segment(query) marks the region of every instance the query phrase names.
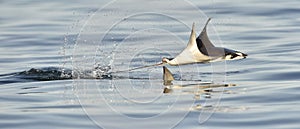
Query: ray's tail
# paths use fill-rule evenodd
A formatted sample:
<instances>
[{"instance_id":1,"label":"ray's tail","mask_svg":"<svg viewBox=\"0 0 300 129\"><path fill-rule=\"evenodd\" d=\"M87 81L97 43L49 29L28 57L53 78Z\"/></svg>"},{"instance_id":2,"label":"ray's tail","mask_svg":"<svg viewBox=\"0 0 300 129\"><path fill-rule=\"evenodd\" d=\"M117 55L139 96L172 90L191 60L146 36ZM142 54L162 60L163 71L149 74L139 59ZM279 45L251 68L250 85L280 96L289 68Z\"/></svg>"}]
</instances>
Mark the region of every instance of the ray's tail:
<instances>
[{"instance_id":1,"label":"ray's tail","mask_svg":"<svg viewBox=\"0 0 300 129\"><path fill-rule=\"evenodd\" d=\"M164 64L165 63L161 62L160 63L149 65L138 67L133 68L125 70L115 71L110 72L110 75L112 73L116 73L129 72L135 70L147 68L159 66L163 66Z\"/></svg>"}]
</instances>

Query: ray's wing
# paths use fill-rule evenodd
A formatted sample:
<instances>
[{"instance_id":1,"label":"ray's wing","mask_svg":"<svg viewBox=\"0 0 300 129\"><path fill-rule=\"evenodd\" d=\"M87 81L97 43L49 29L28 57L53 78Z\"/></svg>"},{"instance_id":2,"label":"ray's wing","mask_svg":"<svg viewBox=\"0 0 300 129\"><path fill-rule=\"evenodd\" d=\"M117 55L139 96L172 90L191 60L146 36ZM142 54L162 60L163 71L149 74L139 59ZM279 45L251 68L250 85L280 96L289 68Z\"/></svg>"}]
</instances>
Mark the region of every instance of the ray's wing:
<instances>
[{"instance_id":1,"label":"ray's wing","mask_svg":"<svg viewBox=\"0 0 300 129\"><path fill-rule=\"evenodd\" d=\"M212 18L209 18L206 23L202 31L199 36L198 36L196 40L197 44L199 50L202 50L206 48L210 48L215 47L211 42L208 37L207 33L207 29L206 29L208 24L211 19Z\"/></svg>"},{"instance_id":2,"label":"ray's wing","mask_svg":"<svg viewBox=\"0 0 300 129\"><path fill-rule=\"evenodd\" d=\"M181 65L194 63L207 62L208 59L209 61L209 57L204 54L206 53L201 53L203 52L199 51L196 39L195 26L194 22L193 24L192 29L190 36L189 41L186 48L172 60L170 61L169 65Z\"/></svg>"},{"instance_id":3,"label":"ray's wing","mask_svg":"<svg viewBox=\"0 0 300 129\"><path fill-rule=\"evenodd\" d=\"M196 46L197 45L196 42L196 36L195 27L195 23L193 23L191 32L188 44L187 43L187 47L191 48L192 47Z\"/></svg>"},{"instance_id":4,"label":"ray's wing","mask_svg":"<svg viewBox=\"0 0 300 129\"><path fill-rule=\"evenodd\" d=\"M199 35L196 40L197 42L198 47L200 47L204 45L204 47L215 47L211 42L208 37L207 32L207 26L211 19L212 18L209 18L206 23L202 31Z\"/></svg>"}]
</instances>

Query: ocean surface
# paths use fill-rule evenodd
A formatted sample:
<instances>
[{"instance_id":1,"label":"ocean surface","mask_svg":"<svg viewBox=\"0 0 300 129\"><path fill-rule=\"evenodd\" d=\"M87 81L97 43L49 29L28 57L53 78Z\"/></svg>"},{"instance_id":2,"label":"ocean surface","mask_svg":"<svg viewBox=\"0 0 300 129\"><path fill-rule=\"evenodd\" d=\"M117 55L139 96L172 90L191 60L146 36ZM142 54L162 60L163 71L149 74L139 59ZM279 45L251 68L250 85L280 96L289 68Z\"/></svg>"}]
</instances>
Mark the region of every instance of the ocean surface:
<instances>
[{"instance_id":1,"label":"ocean surface","mask_svg":"<svg viewBox=\"0 0 300 129\"><path fill-rule=\"evenodd\" d=\"M108 128L159 128L192 129L205 128L209 129L222 128L286 128L291 129L300 127L300 102L299 97L300 85L300 40L300 2L296 0L283 1L279 0L250 0L240 1L236 0L180 1L144 1L140 0L104 1L91 0L87 1L78 0L68 1L54 0L50 1L34 0L1 0L0 11L0 111L0 128L45 128ZM163 83L163 68L159 66L127 71L127 69L159 63L163 57L173 57L185 47L188 41L192 24L196 24L197 35L201 31L208 17L213 17L208 27L208 35L215 45L237 50L248 54L247 59L203 64L193 64L181 66L165 66L173 73L175 80L169 86Z\"/></svg>"}]
</instances>

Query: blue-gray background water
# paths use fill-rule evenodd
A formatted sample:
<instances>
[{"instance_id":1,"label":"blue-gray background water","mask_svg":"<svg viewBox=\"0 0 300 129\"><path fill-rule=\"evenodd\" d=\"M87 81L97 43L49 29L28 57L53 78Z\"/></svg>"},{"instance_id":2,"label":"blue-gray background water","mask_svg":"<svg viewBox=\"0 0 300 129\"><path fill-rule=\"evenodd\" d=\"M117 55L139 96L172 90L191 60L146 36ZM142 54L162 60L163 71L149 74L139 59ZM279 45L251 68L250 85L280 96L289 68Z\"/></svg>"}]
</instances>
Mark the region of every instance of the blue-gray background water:
<instances>
[{"instance_id":1,"label":"blue-gray background water","mask_svg":"<svg viewBox=\"0 0 300 129\"><path fill-rule=\"evenodd\" d=\"M88 54L80 57L84 52L76 48L76 41L82 27L87 19L95 12L110 1L41 1L37 0L23 1L13 1L6 0L1 1L0 32L0 86L1 90L0 99L0 128L100 128L87 114L83 107L92 107L97 104L83 105L85 101L78 102L78 96L82 95L78 86L83 84L77 80L84 79L92 81L107 91L101 91L106 97L117 96L120 92L111 92L109 87L113 85L110 80L115 80L115 85L122 83L124 87L123 92L130 92L123 81L129 80L127 87L134 85L134 90L138 89L150 94L144 95L146 99L164 87L144 87L148 83L155 84L161 82L161 67L149 71L155 75L144 75L143 70L130 73L128 79L125 74L121 74L116 77L107 76L101 77L95 75L113 67L122 67L122 64L109 66L111 59L109 55L126 53L126 45L118 45L113 47L123 47L120 51L108 53L94 48L88 44L83 50L91 48L91 51L98 50L94 59L89 59ZM175 113L170 113L170 119L180 113L188 113L184 118L175 128L299 128L300 117L299 84L300 72L299 63L300 48L299 44L300 26L300 16L299 1L295 0L285 1L254 0L238 1L222 1L213 0L204 2L192 1L190 2L208 16L213 18L212 23L224 46L242 51L250 55L247 59L236 61L226 62L226 83L232 83L238 85L234 87L226 87L222 90L218 89L209 89L216 92L201 94L199 96L213 99L221 98L220 103L199 107L206 104L204 100L195 98L195 91L191 90L182 96L182 100L175 102L184 107ZM147 107L139 108L135 111L121 110L133 105L115 101L119 98L105 98L116 102L109 103L122 113L137 119L150 116L160 111L157 106L161 103L167 105L174 101L171 97L177 97L178 93L160 94L164 100ZM174 72L177 83L192 81L208 80L214 74L210 71L193 71L186 65L188 71L180 72L177 68L168 67ZM159 53L152 44L146 44L150 49L144 53L151 62L159 62L164 53ZM103 116L111 120L105 124L120 128L135 125L130 121L124 125L113 119L115 115L103 111ZM188 40L189 30L185 27L172 26L176 34L182 36L184 40ZM137 34L126 39L138 39L148 41L165 41L164 36L159 35L155 37L142 39L144 35ZM199 125L199 114L214 108L213 114L208 120ZM178 52L183 47L171 44L168 49ZM160 16L154 16L154 22L165 24ZM90 68L81 68L90 60L95 61ZM161 123L146 123L138 123L150 128L149 124L156 124L158 128ZM145 19L131 19L139 21L146 26L145 20L148 14ZM112 23L98 22L100 27ZM181 8L178 10L189 12L190 8ZM198 64L202 67L210 68L209 64ZM107 17L113 17L115 13L106 13ZM139 6L144 6L148 8L147 4L135 3ZM189 13L186 13L184 17L195 17ZM92 71L94 67L102 67L99 69ZM111 39L112 43L121 41ZM143 91L146 89L154 91L151 92ZM139 57L134 63L141 61ZM213 35L211 40L217 40ZM118 31L125 31L120 27ZM127 46L133 46L136 44L128 44ZM190 101L194 102L191 107ZM119 8L115 8L116 13ZM139 64L129 64L134 66ZM165 118L163 121L168 122Z\"/></svg>"}]
</instances>

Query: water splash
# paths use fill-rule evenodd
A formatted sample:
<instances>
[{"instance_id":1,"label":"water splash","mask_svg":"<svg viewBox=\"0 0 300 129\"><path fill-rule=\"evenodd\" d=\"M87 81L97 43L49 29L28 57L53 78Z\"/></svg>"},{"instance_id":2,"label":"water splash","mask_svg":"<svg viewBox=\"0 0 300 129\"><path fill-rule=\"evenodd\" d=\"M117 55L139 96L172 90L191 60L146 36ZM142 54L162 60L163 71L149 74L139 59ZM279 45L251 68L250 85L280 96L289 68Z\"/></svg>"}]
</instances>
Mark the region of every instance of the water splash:
<instances>
[{"instance_id":1,"label":"water splash","mask_svg":"<svg viewBox=\"0 0 300 129\"><path fill-rule=\"evenodd\" d=\"M102 67L98 66L100 67L95 67L94 70L89 70L81 72L80 74L76 73L70 69L66 68L56 67L34 68L25 71L12 73L4 74L0 75L0 84L4 84L15 83L24 82L41 81L45 81L64 80L77 78L86 79L107 79L111 78L111 76L107 74L110 69L110 67Z\"/></svg>"}]
</instances>

